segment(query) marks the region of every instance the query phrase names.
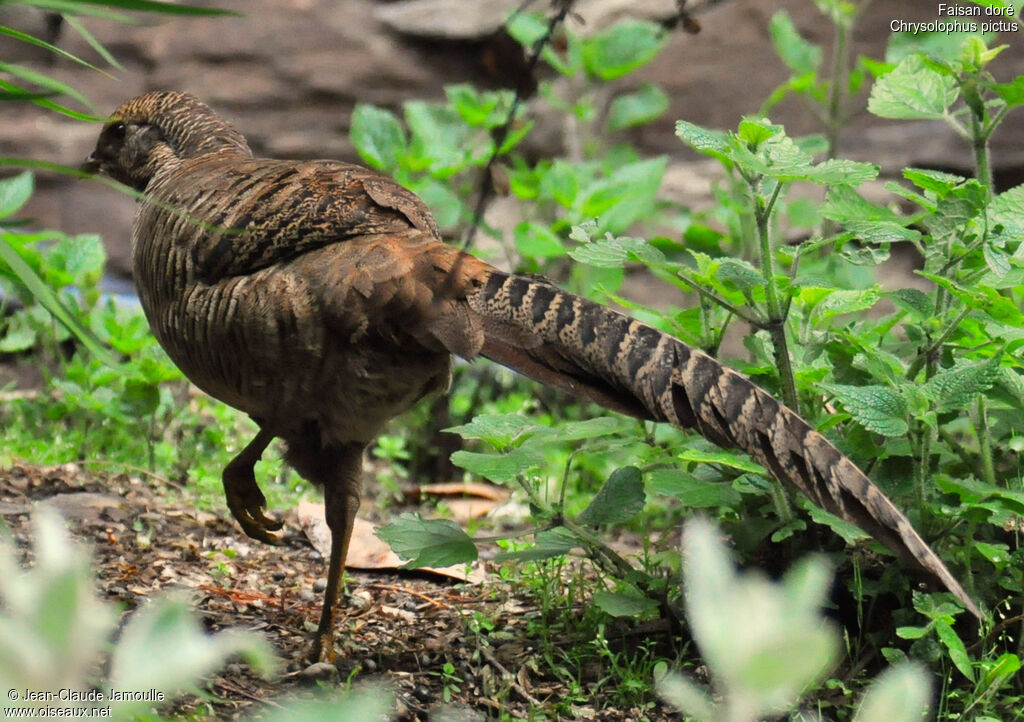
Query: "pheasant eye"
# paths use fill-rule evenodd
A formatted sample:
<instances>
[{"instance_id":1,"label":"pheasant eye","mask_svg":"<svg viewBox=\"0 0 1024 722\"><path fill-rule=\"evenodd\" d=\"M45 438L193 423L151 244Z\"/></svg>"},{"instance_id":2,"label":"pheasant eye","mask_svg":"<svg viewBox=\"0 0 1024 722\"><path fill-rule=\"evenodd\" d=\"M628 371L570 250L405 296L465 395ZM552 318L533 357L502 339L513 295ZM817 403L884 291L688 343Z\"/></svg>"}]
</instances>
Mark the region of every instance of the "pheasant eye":
<instances>
[{"instance_id":1,"label":"pheasant eye","mask_svg":"<svg viewBox=\"0 0 1024 722\"><path fill-rule=\"evenodd\" d=\"M126 134L126 125L122 122L117 122L108 127L108 132L111 138L117 140L123 139Z\"/></svg>"}]
</instances>

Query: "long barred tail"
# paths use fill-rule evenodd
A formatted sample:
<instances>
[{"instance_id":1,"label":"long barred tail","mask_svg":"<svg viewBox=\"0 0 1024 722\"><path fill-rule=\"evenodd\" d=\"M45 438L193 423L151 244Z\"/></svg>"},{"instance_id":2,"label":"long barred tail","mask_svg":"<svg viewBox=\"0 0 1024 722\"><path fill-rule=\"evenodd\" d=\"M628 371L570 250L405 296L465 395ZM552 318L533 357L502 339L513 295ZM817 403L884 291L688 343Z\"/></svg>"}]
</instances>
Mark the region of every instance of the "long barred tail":
<instances>
[{"instance_id":1,"label":"long barred tail","mask_svg":"<svg viewBox=\"0 0 1024 722\"><path fill-rule=\"evenodd\" d=\"M908 561L934 575L977 618L982 614L946 566L917 533L903 513L854 464L809 424L743 375L673 337L601 305L566 292L539 280L492 272L484 286L467 300L484 324L484 356L545 383L559 387L630 415L694 429L718 445L745 450L778 480L802 492L820 507L860 527Z\"/></svg>"}]
</instances>

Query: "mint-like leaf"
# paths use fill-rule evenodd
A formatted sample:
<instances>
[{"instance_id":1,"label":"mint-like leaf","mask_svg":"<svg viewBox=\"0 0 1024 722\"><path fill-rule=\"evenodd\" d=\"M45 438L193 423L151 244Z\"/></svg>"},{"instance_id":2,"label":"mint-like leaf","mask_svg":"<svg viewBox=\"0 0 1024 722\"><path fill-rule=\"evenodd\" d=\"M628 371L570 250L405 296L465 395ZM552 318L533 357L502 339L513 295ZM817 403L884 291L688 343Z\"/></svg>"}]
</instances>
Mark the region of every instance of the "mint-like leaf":
<instances>
[{"instance_id":1,"label":"mint-like leaf","mask_svg":"<svg viewBox=\"0 0 1024 722\"><path fill-rule=\"evenodd\" d=\"M397 167L399 158L404 154L406 147L405 134L396 116L388 110L369 104L358 104L352 113L350 135L353 144L362 159L374 169L390 171Z\"/></svg>"},{"instance_id":2,"label":"mint-like leaf","mask_svg":"<svg viewBox=\"0 0 1024 722\"><path fill-rule=\"evenodd\" d=\"M469 563L477 559L477 550L471 538L456 524L449 520L424 520L417 514L403 513L393 522L376 530L376 535L390 546L399 557L408 560L402 567L407 568L414 568L427 566L440 567Z\"/></svg>"},{"instance_id":3,"label":"mint-like leaf","mask_svg":"<svg viewBox=\"0 0 1024 722\"><path fill-rule=\"evenodd\" d=\"M605 525L624 522L630 520L643 509L645 498L642 473L635 467L629 466L620 468L613 472L588 506L578 517L578 523L586 525Z\"/></svg>"},{"instance_id":4,"label":"mint-like leaf","mask_svg":"<svg viewBox=\"0 0 1024 722\"><path fill-rule=\"evenodd\" d=\"M886 436L899 436L905 434L909 428L905 419L908 410L906 399L896 391L886 386L879 385L853 386L838 384L819 384L822 389L834 395L856 421L870 431Z\"/></svg>"},{"instance_id":5,"label":"mint-like leaf","mask_svg":"<svg viewBox=\"0 0 1024 722\"><path fill-rule=\"evenodd\" d=\"M928 66L923 56L915 54L905 57L891 72L876 80L869 97L868 110L879 117L895 119L936 119L944 117L947 110L958 97L956 77L946 75Z\"/></svg>"}]
</instances>

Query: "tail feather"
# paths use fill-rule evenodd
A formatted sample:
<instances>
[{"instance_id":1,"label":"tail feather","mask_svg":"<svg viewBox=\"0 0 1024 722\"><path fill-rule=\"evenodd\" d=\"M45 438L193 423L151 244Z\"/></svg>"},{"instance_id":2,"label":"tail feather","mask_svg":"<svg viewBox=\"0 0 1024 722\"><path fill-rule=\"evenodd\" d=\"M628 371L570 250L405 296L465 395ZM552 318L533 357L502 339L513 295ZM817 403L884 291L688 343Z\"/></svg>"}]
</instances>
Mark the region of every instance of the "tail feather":
<instances>
[{"instance_id":1,"label":"tail feather","mask_svg":"<svg viewBox=\"0 0 1024 722\"><path fill-rule=\"evenodd\" d=\"M669 422L681 428L691 428L718 445L743 449L780 481L803 493L818 506L864 529L910 563L934 575L976 617L982 614L949 570L913 528L906 516L872 483L865 474L808 423L741 374L679 340L610 309L534 279L492 272L485 283L467 299L472 310L483 319L485 338L481 354L540 381L593 400L605 406L641 418Z\"/></svg>"}]
</instances>

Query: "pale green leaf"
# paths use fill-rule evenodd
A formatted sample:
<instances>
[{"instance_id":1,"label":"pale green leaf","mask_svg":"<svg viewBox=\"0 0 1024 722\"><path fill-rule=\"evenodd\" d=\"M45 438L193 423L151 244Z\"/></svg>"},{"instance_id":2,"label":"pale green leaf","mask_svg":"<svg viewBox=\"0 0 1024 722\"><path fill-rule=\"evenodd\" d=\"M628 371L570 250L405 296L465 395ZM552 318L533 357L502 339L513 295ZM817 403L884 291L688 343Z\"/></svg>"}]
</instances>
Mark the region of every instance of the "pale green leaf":
<instances>
[{"instance_id":1,"label":"pale green leaf","mask_svg":"<svg viewBox=\"0 0 1024 722\"><path fill-rule=\"evenodd\" d=\"M908 429L906 418L908 411L906 399L899 393L886 386L878 385L855 386L823 383L819 386L825 391L834 395L855 420L870 431L887 436L900 436L906 433Z\"/></svg>"},{"instance_id":2,"label":"pale green leaf","mask_svg":"<svg viewBox=\"0 0 1024 722\"><path fill-rule=\"evenodd\" d=\"M406 141L405 134L396 116L388 110L369 104L357 104L351 116L350 138L359 155L368 165L379 170L392 171L397 168L399 160L406 152Z\"/></svg>"},{"instance_id":3,"label":"pale green leaf","mask_svg":"<svg viewBox=\"0 0 1024 722\"><path fill-rule=\"evenodd\" d=\"M620 523L630 520L644 508L645 496L642 473L636 467L626 466L615 470L609 477L587 507L580 514L577 520L580 524L597 526Z\"/></svg>"},{"instance_id":4,"label":"pale green leaf","mask_svg":"<svg viewBox=\"0 0 1024 722\"><path fill-rule=\"evenodd\" d=\"M652 122L666 112L669 106L668 96L657 85L646 83L633 92L617 96L612 102L608 112L608 126L610 131L618 131Z\"/></svg>"},{"instance_id":5,"label":"pale green leaf","mask_svg":"<svg viewBox=\"0 0 1024 722\"><path fill-rule=\"evenodd\" d=\"M868 103L868 111L880 117L896 119L942 119L958 95L956 78L939 72L928 66L921 55L915 54L903 58L891 72L879 78L872 88Z\"/></svg>"},{"instance_id":6,"label":"pale green leaf","mask_svg":"<svg viewBox=\"0 0 1024 722\"><path fill-rule=\"evenodd\" d=\"M477 557L477 549L471 538L454 522L446 519L424 520L417 514L403 513L393 522L377 529L375 533L381 540L385 541L398 556L406 560L403 568L415 568L427 566L443 567L474 562Z\"/></svg>"}]
</instances>

